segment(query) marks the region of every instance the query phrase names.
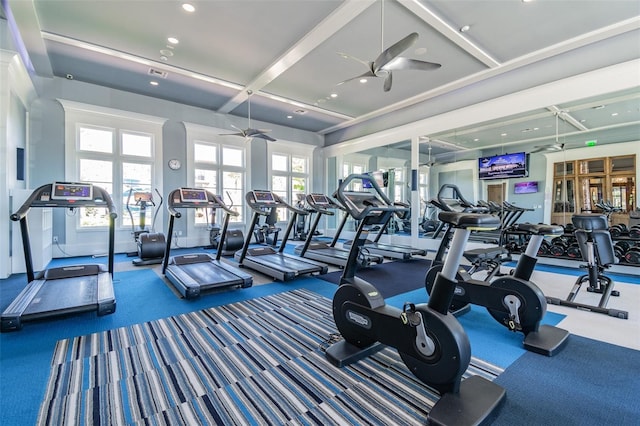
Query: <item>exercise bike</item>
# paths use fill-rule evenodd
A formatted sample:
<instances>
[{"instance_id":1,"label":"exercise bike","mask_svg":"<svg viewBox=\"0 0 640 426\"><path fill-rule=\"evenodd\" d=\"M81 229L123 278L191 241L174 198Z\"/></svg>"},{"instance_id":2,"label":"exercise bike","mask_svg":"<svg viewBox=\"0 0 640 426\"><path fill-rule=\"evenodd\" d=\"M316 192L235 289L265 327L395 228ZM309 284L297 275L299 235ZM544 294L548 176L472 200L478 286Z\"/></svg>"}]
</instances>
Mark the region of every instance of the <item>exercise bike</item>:
<instances>
[{"instance_id":1,"label":"exercise bike","mask_svg":"<svg viewBox=\"0 0 640 426\"><path fill-rule=\"evenodd\" d=\"M548 356L553 356L564 347L569 335L568 331L552 326L539 324L546 312L547 302L543 293L530 279L537 262L537 254L545 235L558 235L564 232L562 226L524 223L515 225L513 229L531 235L525 251L520 257L512 275L503 275L495 278L499 270L501 261L492 260L504 254L506 250L501 247L471 250L465 253L460 241L451 240L449 250L463 251L463 256L472 261L474 269L478 262L489 262L488 273L484 280L473 279L471 275L476 269L468 271L460 267L456 273L457 284L448 310L456 315L461 315L469 311L471 304L486 307L491 316L499 323L514 332L522 332L525 337L523 343L525 349ZM428 294L432 296L438 273L444 268L440 258L449 240L449 232L456 227L454 222L445 222L449 227L446 231L435 259L425 278L425 286Z\"/></svg>"},{"instance_id":2,"label":"exercise bike","mask_svg":"<svg viewBox=\"0 0 640 426\"><path fill-rule=\"evenodd\" d=\"M164 234L155 232L146 228L146 210L151 205L155 210L153 221L153 225L155 225L157 216L163 203L163 198L157 189L155 190L158 196L160 201L157 206L153 200L151 191L135 192L130 188L126 205L131 220L132 232L137 248L137 252L127 253L127 256L132 257L137 256L137 258L132 260L133 266L142 266L146 265L159 264L163 262L166 244ZM135 201L135 206L139 207L139 220L138 229L135 229L133 214L130 207L130 203L132 195Z\"/></svg>"},{"instance_id":3,"label":"exercise bike","mask_svg":"<svg viewBox=\"0 0 640 426\"><path fill-rule=\"evenodd\" d=\"M371 284L356 276L358 255L371 226L381 225L402 208L393 204L369 175L350 175L340 185L335 195L359 224L339 286L333 298L333 315L338 330L344 339L328 347L326 353L328 360L336 366L341 367L367 356L387 345L396 349L404 363L417 378L442 396L430 410L428 418L430 424L447 425L476 425L488 419L495 413L507 394L502 387L480 376L472 376L463 381L462 377L470 363L471 351L468 337L460 324L448 309L456 284L455 277L464 245L470 234L469 228L496 228L501 223L497 217L489 215L446 212L439 213L448 221L456 224L455 245L446 258L443 270L436 278L432 296L427 304L405 304L403 309L387 306L377 289ZM353 180L369 180L373 192L353 192L346 189Z\"/></svg>"}]
</instances>

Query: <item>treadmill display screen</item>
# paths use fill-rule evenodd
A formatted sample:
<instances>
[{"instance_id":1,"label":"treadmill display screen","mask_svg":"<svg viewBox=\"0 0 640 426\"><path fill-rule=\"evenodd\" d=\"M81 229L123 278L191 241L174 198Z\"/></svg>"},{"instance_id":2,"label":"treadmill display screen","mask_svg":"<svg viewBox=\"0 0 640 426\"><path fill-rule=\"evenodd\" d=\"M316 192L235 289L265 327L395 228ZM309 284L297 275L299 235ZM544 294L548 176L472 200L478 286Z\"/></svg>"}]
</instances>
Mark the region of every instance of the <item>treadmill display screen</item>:
<instances>
[{"instance_id":1,"label":"treadmill display screen","mask_svg":"<svg viewBox=\"0 0 640 426\"><path fill-rule=\"evenodd\" d=\"M274 198L272 193L269 191L253 191L254 198L257 203L275 204L276 202Z\"/></svg>"},{"instance_id":2,"label":"treadmill display screen","mask_svg":"<svg viewBox=\"0 0 640 426\"><path fill-rule=\"evenodd\" d=\"M315 205L328 205L330 204L329 200L325 195L321 194L311 194L311 197Z\"/></svg>"},{"instance_id":3,"label":"treadmill display screen","mask_svg":"<svg viewBox=\"0 0 640 426\"><path fill-rule=\"evenodd\" d=\"M53 182L52 187L52 192L51 199L68 200L93 200L93 188L92 184L84 183Z\"/></svg>"},{"instance_id":4,"label":"treadmill display screen","mask_svg":"<svg viewBox=\"0 0 640 426\"><path fill-rule=\"evenodd\" d=\"M181 201L185 203L199 203L208 201L207 195L205 189L195 188L180 188L180 193Z\"/></svg>"}]
</instances>

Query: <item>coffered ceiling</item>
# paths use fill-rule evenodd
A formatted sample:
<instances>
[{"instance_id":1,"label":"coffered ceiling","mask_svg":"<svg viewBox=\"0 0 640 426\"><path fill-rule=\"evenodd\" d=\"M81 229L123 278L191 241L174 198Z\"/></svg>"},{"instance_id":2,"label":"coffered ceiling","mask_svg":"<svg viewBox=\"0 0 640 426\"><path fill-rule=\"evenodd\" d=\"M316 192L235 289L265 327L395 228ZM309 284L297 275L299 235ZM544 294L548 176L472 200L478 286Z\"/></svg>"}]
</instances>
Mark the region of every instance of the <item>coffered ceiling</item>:
<instances>
[{"instance_id":1,"label":"coffered ceiling","mask_svg":"<svg viewBox=\"0 0 640 426\"><path fill-rule=\"evenodd\" d=\"M575 75L640 59L640 2L632 0L308 0L222 0L190 1L194 11L187 11L179 0L130 1L110 0L2 0L4 14L16 37L14 43L34 73L43 78L62 77L209 109L213 113L230 114L229 123L240 126L248 114L248 92L251 96L251 119L321 133L329 145L385 128L401 125ZM567 146L593 140L604 143L640 140L640 91L635 87L623 91L585 98L494 120L422 136L441 142L439 150L482 149L500 144L540 146L554 142L557 126ZM337 84L366 72L368 67L351 57L371 62L384 50L412 32L418 33L418 41L400 54L404 57L443 65L430 71L395 70L391 91L383 91L383 78L368 78L366 84L357 80Z\"/></svg>"}]
</instances>

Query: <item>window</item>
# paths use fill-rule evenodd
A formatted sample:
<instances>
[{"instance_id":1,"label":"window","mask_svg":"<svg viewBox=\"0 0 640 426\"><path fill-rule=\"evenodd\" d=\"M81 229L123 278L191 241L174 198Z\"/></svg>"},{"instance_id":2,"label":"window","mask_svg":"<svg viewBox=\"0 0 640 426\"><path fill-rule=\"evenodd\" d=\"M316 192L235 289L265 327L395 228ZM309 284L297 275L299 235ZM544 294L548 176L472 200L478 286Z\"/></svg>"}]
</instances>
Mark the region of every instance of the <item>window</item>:
<instances>
[{"instance_id":1,"label":"window","mask_svg":"<svg viewBox=\"0 0 640 426\"><path fill-rule=\"evenodd\" d=\"M188 154L188 169L192 169L193 173L190 177L189 185L204 188L211 192L220 196L224 202L238 212L238 216L229 218L231 223L242 223L245 219L245 183L247 179L246 160L249 145L243 140L239 138L217 135L221 130L189 123L184 123L187 130L187 140L190 147ZM202 209L195 209L195 214L191 222L197 226L205 226L217 220L219 225L222 218L213 216L213 212Z\"/></svg>"},{"instance_id":2,"label":"window","mask_svg":"<svg viewBox=\"0 0 640 426\"><path fill-rule=\"evenodd\" d=\"M99 129L85 124L77 124L78 132L78 148L77 153L79 181L88 182L106 189L112 197L119 215L121 227L140 227L140 212L145 210L145 226L153 227L154 204L141 201L140 193L152 193L153 162L152 155L153 135L106 128ZM108 226L108 217L105 209L85 208L80 210L80 228Z\"/></svg>"},{"instance_id":3,"label":"window","mask_svg":"<svg viewBox=\"0 0 640 426\"><path fill-rule=\"evenodd\" d=\"M141 197L142 193L152 193L152 200L156 203L160 203L155 189L161 188L162 169L155 166L162 163L161 152L158 148L161 144L163 119L134 113L61 100L65 113L65 180L88 182L105 189L112 197L118 216L116 223L118 232L123 234L115 240L129 242L132 226L137 228L140 224L143 202L145 209L145 228L150 229L154 226L153 219L156 211L154 205L145 201L147 197ZM103 232L110 222L105 208L81 208L72 215L66 215L65 220L66 243L93 245L99 237L91 232ZM158 221L162 221L162 212L158 210ZM115 250L123 250L124 246Z\"/></svg>"},{"instance_id":4,"label":"window","mask_svg":"<svg viewBox=\"0 0 640 426\"><path fill-rule=\"evenodd\" d=\"M307 194L309 175L309 157L302 155L296 155L275 153L271 155L272 174L271 181L271 190L290 204L295 205L300 194ZM285 221L289 219L288 213L288 209L278 209L278 221Z\"/></svg>"}]
</instances>

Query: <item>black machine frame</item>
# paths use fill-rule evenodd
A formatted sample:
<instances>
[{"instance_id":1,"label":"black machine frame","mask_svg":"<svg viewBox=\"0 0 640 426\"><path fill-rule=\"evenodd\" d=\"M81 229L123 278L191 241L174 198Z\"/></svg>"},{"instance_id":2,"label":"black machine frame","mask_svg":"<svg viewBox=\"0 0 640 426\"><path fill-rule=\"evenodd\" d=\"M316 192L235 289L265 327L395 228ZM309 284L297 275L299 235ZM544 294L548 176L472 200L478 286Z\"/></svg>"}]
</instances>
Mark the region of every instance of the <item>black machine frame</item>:
<instances>
[{"instance_id":1,"label":"black machine frame","mask_svg":"<svg viewBox=\"0 0 640 426\"><path fill-rule=\"evenodd\" d=\"M115 225L117 214L111 196L102 188L89 183L77 182L55 182L42 185L33 192L17 211L10 216L12 221L19 221L20 225L26 269L27 285L5 310L1 316L1 332L21 330L23 322L82 312L96 311L99 316L110 314L116 311L116 302L113 285ZM31 208L61 208L78 209L85 207L107 208L109 221L108 232L109 243L107 258L107 267L103 264L73 265L46 269L36 274L33 265L27 217Z\"/></svg>"},{"instance_id":2,"label":"black machine frame","mask_svg":"<svg viewBox=\"0 0 640 426\"><path fill-rule=\"evenodd\" d=\"M202 292L222 287L238 286L242 288L247 288L253 286L253 276L221 260L222 251L229 223L231 217L240 214L227 206L220 197L203 188L179 188L172 191L167 198L167 208L170 216L162 272L167 279L179 292L186 299L198 297ZM225 213L221 234L214 258L207 253L198 253L170 256L175 219L182 217L179 208L195 209L199 208L208 209L222 209Z\"/></svg>"}]
</instances>

